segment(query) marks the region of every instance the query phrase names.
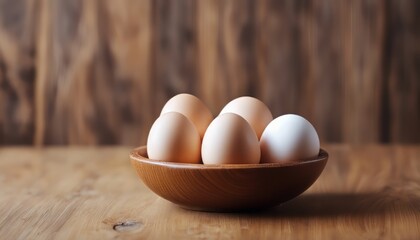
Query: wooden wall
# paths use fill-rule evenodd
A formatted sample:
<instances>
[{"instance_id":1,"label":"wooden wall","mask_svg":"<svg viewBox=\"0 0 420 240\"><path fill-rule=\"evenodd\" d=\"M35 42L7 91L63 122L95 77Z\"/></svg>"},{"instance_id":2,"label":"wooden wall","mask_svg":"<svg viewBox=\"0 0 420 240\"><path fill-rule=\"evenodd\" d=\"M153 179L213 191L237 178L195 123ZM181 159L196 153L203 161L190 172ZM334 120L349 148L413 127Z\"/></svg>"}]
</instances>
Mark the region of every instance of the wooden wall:
<instances>
[{"instance_id":1,"label":"wooden wall","mask_svg":"<svg viewBox=\"0 0 420 240\"><path fill-rule=\"evenodd\" d=\"M241 95L255 96L267 103L275 116L286 113L298 113L308 118L317 128L322 141L360 143L420 143L420 1L414 0L321 0L317 1L275 0L118 0L0 0L0 144L144 144L149 128L167 99L178 93L189 92L203 99L215 114L230 100Z\"/></svg>"}]
</instances>

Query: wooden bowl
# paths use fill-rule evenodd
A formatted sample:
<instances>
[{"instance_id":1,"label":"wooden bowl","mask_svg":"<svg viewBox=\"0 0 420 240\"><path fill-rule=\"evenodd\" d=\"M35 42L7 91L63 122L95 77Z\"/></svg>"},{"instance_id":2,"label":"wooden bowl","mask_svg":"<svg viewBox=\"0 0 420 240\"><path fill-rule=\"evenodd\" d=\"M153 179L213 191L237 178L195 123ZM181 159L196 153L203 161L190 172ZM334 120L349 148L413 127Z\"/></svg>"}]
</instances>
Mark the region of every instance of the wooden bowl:
<instances>
[{"instance_id":1,"label":"wooden bowl","mask_svg":"<svg viewBox=\"0 0 420 240\"><path fill-rule=\"evenodd\" d=\"M131 162L141 180L156 194L184 208L195 210L224 212L258 210L272 207L289 200L301 194L312 185L322 172L327 162L328 153L321 149L319 156L315 159L300 162L280 163L246 164L213 165L175 163L148 159L146 146L132 150L130 156Z\"/></svg>"}]
</instances>

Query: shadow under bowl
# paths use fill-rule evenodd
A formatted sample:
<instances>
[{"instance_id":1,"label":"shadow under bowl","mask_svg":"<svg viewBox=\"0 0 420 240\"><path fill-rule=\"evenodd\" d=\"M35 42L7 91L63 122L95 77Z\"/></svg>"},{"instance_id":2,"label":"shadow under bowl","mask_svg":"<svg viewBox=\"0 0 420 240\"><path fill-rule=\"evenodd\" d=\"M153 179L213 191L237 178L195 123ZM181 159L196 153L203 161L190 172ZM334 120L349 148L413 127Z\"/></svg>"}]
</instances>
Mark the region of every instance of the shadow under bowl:
<instances>
[{"instance_id":1,"label":"shadow under bowl","mask_svg":"<svg viewBox=\"0 0 420 240\"><path fill-rule=\"evenodd\" d=\"M245 164L212 165L177 163L148 159L146 146L134 149L130 154L131 163L141 180L154 192L163 198L184 208L202 211L226 212L259 210L270 208L294 198L309 188L316 180L324 169L328 159L328 153L321 148L318 158L299 162L277 163Z\"/></svg>"}]
</instances>

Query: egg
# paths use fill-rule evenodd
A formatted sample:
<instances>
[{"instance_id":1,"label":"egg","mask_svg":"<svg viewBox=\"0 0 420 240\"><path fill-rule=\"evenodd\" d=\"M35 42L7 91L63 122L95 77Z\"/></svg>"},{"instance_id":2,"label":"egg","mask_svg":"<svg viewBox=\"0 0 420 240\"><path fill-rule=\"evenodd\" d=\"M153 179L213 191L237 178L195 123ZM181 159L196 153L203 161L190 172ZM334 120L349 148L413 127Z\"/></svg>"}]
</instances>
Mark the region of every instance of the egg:
<instances>
[{"instance_id":1,"label":"egg","mask_svg":"<svg viewBox=\"0 0 420 240\"><path fill-rule=\"evenodd\" d=\"M263 102L258 99L251 97L247 96L243 96L235 99L228 103L222 110L219 114L230 113L234 113L239 115L245 119L251 126L257 134L258 139L260 139L261 135L265 128L273 119L273 117L269 109Z\"/></svg>"},{"instance_id":2,"label":"egg","mask_svg":"<svg viewBox=\"0 0 420 240\"><path fill-rule=\"evenodd\" d=\"M260 149L257 136L254 131L245 119L236 114L230 113L225 113L215 118L210 124L203 138L201 150L202 160L204 164L255 164L260 162Z\"/></svg>"},{"instance_id":3,"label":"egg","mask_svg":"<svg viewBox=\"0 0 420 240\"><path fill-rule=\"evenodd\" d=\"M319 153L320 147L320 143L318 135L311 123L301 116L292 114L286 114L288 115L283 115L273 120L266 128L263 133L260 141L261 151L261 162L266 163L271 163L293 161L297 161L316 157Z\"/></svg>"},{"instance_id":4,"label":"egg","mask_svg":"<svg viewBox=\"0 0 420 240\"><path fill-rule=\"evenodd\" d=\"M200 152L200 148L201 140L197 130L191 121L186 117L180 113L174 112L170 112L162 115L154 122L149 132L147 142L147 152L150 159L156 160L186 163L201 163Z\"/></svg>"},{"instance_id":5,"label":"egg","mask_svg":"<svg viewBox=\"0 0 420 240\"><path fill-rule=\"evenodd\" d=\"M202 139L207 128L210 123L213 119L213 115L209 109L201 100L194 96L190 94L182 93L184 94L179 94L173 97L169 100L167 102L164 106L161 112L161 115L170 112L177 112L182 114L186 116L194 125L196 127L201 139Z\"/></svg>"}]
</instances>

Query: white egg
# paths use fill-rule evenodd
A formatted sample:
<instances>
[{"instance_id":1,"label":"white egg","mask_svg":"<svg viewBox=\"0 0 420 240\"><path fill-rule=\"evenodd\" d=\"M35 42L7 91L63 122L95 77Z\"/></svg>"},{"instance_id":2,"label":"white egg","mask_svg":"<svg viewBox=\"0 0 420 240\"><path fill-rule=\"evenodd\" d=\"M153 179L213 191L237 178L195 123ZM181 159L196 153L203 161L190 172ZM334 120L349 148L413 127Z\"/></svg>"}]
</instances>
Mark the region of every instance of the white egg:
<instances>
[{"instance_id":1,"label":"white egg","mask_svg":"<svg viewBox=\"0 0 420 240\"><path fill-rule=\"evenodd\" d=\"M283 115L271 121L262 134L260 142L261 152L261 162L266 163L270 163L292 161L296 161L308 159L318 156L320 148L320 143L318 135L311 123L301 116L292 114L286 114L288 115Z\"/></svg>"}]
</instances>

